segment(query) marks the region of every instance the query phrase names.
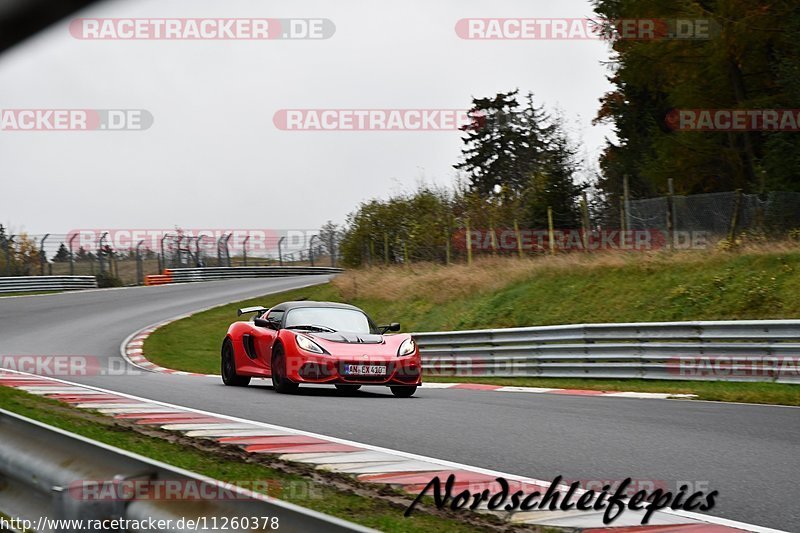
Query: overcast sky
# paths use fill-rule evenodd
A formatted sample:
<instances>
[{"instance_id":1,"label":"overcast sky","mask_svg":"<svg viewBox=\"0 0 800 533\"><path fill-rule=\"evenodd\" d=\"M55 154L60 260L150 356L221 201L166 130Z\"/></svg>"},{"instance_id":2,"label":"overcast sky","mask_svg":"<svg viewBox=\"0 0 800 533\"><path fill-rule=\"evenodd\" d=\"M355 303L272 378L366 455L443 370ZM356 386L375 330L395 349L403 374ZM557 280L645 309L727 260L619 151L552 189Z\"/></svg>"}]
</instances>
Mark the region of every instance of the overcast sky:
<instances>
[{"instance_id":1,"label":"overcast sky","mask_svg":"<svg viewBox=\"0 0 800 533\"><path fill-rule=\"evenodd\" d=\"M457 19L472 17L588 17L593 14L588 0L541 1L411 0L396 2L365 0L310 1L225 0L110 0L75 16L89 17L222 17L329 18L337 26L333 38L313 41L89 41L72 38L67 20L0 55L0 108L144 109L153 114L154 124L146 131L98 132L0 132L0 221L17 231L62 233L75 228L316 228L329 219L339 222L363 200L409 190L422 180L439 186L452 183L461 145L459 132L317 132L277 130L271 119L277 110L289 108L380 108L467 109L473 96L481 97L516 88L533 91L539 103L563 111L588 158L595 161L610 128L591 126L600 96L610 88L606 78L607 44L594 40L548 41L474 41L459 39L454 28Z\"/></svg>"}]
</instances>

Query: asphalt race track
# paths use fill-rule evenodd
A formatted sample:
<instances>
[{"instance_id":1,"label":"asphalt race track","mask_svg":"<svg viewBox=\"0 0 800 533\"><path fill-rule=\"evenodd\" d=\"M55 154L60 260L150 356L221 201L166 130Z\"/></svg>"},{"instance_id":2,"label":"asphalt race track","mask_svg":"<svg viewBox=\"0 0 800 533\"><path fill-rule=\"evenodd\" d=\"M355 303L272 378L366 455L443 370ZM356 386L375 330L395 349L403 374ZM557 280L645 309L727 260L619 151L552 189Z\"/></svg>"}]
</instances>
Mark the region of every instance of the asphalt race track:
<instances>
[{"instance_id":1,"label":"asphalt race track","mask_svg":"<svg viewBox=\"0 0 800 533\"><path fill-rule=\"evenodd\" d=\"M264 380L248 388L226 388L217 379L143 372L119 376L61 377L69 380L193 408L211 411L545 480L560 474L570 480L619 480L627 477L664 482L674 491L678 481L699 483L698 489L720 491L713 515L790 531L800 529L800 507L797 502L800 467L800 408L698 402L653 400L455 390L420 389L413 399L395 399L387 390L372 387L352 396L343 396L332 388L302 387L297 395L274 394ZM156 322L213 305L307 285L325 277L289 278L229 281L69 293L0 299L0 355L92 355L104 358L119 358L119 345L130 333Z\"/></svg>"}]
</instances>

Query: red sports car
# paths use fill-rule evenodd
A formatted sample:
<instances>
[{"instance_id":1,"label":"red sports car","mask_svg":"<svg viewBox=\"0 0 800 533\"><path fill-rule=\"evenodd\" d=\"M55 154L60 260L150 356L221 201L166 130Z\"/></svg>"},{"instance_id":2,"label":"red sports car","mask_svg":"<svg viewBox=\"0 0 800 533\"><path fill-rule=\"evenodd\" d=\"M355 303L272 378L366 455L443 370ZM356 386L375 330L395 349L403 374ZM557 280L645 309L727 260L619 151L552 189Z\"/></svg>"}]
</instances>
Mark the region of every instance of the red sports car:
<instances>
[{"instance_id":1,"label":"red sports car","mask_svg":"<svg viewBox=\"0 0 800 533\"><path fill-rule=\"evenodd\" d=\"M293 392L301 383L332 384L342 391L356 391L363 385L387 385L396 397L411 397L421 383L421 363L419 349L409 334L385 334L399 331L400 325L396 323L378 327L363 310L350 305L330 302L299 301L283 303L269 309L258 307L240 309L238 314L255 313L251 322L237 321L230 326L221 348L221 369L223 384L231 386L247 386L252 377L271 378L274 390L280 393Z\"/></svg>"}]
</instances>

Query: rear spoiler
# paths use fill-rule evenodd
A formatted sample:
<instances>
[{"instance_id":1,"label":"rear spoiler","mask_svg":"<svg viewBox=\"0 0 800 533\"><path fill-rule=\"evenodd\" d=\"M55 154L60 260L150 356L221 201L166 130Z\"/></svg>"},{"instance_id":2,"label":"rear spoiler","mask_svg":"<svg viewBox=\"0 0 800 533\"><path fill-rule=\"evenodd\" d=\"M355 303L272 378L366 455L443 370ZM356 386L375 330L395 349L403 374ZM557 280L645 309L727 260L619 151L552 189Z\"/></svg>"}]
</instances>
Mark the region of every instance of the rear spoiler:
<instances>
[{"instance_id":1,"label":"rear spoiler","mask_svg":"<svg viewBox=\"0 0 800 533\"><path fill-rule=\"evenodd\" d=\"M268 309L262 306L253 306L255 307L250 307L238 309L237 316L240 316L244 314L253 313L257 313L258 315L262 314L268 310Z\"/></svg>"}]
</instances>

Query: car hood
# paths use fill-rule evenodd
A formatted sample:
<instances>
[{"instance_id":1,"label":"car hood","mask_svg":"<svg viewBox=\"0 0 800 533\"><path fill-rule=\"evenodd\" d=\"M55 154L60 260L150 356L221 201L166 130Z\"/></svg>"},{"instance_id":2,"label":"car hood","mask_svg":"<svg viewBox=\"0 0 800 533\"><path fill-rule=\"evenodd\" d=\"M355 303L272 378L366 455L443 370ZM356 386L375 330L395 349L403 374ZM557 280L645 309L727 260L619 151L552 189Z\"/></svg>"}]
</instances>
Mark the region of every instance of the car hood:
<instances>
[{"instance_id":1,"label":"car hood","mask_svg":"<svg viewBox=\"0 0 800 533\"><path fill-rule=\"evenodd\" d=\"M354 344L384 344L384 340L382 335L374 334L351 333L345 332L327 333L316 332L312 333L303 333L309 336L331 342Z\"/></svg>"}]
</instances>

